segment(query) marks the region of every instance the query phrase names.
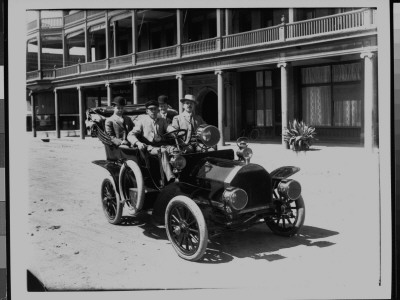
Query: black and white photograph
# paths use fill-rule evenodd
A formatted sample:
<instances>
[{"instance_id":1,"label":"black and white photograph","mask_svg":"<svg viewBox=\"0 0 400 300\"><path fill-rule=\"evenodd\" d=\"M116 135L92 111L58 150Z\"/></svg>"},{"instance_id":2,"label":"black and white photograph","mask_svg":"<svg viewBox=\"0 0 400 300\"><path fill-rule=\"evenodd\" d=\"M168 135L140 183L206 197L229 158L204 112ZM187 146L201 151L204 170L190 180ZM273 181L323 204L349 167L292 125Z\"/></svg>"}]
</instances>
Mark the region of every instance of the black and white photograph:
<instances>
[{"instance_id":1,"label":"black and white photograph","mask_svg":"<svg viewBox=\"0 0 400 300\"><path fill-rule=\"evenodd\" d=\"M234 1L174 1L167 3L156 1L33 1L17 0L8 2L9 15L8 32L9 65L10 253L12 299L68 298L151 297L211 297L219 295L234 298L255 296L276 299L390 299L392 284L392 217L390 145L390 1L384 1Z\"/></svg>"}]
</instances>

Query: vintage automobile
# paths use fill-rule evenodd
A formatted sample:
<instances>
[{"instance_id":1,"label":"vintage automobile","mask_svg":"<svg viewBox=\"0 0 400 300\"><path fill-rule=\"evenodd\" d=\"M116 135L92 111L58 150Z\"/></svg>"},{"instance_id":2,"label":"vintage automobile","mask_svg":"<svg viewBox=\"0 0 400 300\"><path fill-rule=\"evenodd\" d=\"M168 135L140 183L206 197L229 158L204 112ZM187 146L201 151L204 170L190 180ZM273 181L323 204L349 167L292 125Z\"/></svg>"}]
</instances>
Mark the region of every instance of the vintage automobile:
<instances>
[{"instance_id":1,"label":"vintage automobile","mask_svg":"<svg viewBox=\"0 0 400 300\"><path fill-rule=\"evenodd\" d=\"M265 223L276 234L283 236L294 236L302 226L305 216L305 207L301 192L300 182L287 178L300 170L296 167L290 166L281 167L269 173L261 166L250 162L253 152L248 146L246 138L239 138L237 142L238 148L236 152L237 160L233 149L216 150L216 146L221 135L216 127L209 125L201 126L188 145L184 143L186 130L177 130L166 134L164 137L176 145L176 149L170 157L170 163L177 178L174 182L167 182L161 174L159 161L156 156L150 156L136 148L124 146L115 147L105 133L102 122L93 121L97 136L104 144L107 160L97 160L92 162L110 172L103 181L101 187L101 203L108 222L112 224L120 224L123 213L134 216L142 211L150 211L155 221L165 226L168 238L177 253L181 258L192 261L198 261L205 254L209 239L226 231L246 229L256 224ZM185 152L189 145L196 151ZM92 121L94 112L87 114Z\"/></svg>"}]
</instances>

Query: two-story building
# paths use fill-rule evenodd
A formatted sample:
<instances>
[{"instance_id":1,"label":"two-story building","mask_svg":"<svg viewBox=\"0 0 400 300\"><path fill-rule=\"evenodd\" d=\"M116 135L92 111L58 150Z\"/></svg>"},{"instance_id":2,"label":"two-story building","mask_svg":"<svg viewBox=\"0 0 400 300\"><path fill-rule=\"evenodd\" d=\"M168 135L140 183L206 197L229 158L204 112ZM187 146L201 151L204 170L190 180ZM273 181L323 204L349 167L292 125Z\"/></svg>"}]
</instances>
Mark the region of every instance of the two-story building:
<instances>
[{"instance_id":1,"label":"two-story building","mask_svg":"<svg viewBox=\"0 0 400 300\"><path fill-rule=\"evenodd\" d=\"M181 110L179 99L189 92L198 99L197 112L210 124L216 125L222 132L222 142L235 139L242 134L256 133L254 137L261 141L282 141L282 131L292 119L301 120L316 127L319 140L361 144L370 149L378 145L378 113L377 72L378 58L376 8L310 8L188 9L171 9L81 10L59 11L59 17L44 18L37 10L37 18L27 24L27 102L31 114L28 118L28 130L32 130L34 136L80 134L83 139L86 133L84 122L86 108L109 104L116 95L123 95L131 103L143 103L162 94L168 95L171 107Z\"/></svg>"}]
</instances>

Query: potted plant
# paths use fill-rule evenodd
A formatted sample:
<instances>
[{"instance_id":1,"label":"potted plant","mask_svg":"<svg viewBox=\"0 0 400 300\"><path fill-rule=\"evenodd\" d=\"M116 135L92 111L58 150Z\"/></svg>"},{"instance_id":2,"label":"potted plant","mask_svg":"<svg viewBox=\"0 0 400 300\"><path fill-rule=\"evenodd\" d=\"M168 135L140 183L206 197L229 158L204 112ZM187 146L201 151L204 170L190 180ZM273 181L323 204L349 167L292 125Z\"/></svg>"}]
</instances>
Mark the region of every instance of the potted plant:
<instances>
[{"instance_id":1,"label":"potted plant","mask_svg":"<svg viewBox=\"0 0 400 300\"><path fill-rule=\"evenodd\" d=\"M311 126L306 125L303 121L298 122L296 119L292 122L288 121L290 122L288 128L284 128L283 134L284 140L294 151L301 151L308 150L315 139L316 141L315 134L316 136L315 128Z\"/></svg>"}]
</instances>

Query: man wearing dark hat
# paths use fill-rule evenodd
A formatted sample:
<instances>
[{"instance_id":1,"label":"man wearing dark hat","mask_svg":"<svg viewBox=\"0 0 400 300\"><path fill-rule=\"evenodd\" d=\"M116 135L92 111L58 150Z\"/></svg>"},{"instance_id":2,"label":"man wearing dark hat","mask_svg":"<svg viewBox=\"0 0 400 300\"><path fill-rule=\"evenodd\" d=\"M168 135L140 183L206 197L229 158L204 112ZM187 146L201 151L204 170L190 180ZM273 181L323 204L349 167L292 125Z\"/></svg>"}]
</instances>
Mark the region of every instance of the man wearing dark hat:
<instances>
[{"instance_id":1,"label":"man wearing dark hat","mask_svg":"<svg viewBox=\"0 0 400 300\"><path fill-rule=\"evenodd\" d=\"M171 126L169 125L165 119L158 117L159 109L159 105L158 101L152 100L145 103L146 110L146 114L140 118L128 135L128 140L133 146L137 146L141 150L145 150L152 155L157 155L161 154L161 163L168 182L175 177L171 169L168 159L168 150L172 151L171 146L166 146L166 142L162 140L162 135L170 131L176 130Z\"/></svg>"},{"instance_id":2,"label":"man wearing dark hat","mask_svg":"<svg viewBox=\"0 0 400 300\"><path fill-rule=\"evenodd\" d=\"M168 108L168 97L164 95L160 95L158 98L159 107L160 111L158 117L162 118L167 120L168 124L171 124L173 117L178 114L177 113L176 111L171 109L170 111Z\"/></svg>"},{"instance_id":3,"label":"man wearing dark hat","mask_svg":"<svg viewBox=\"0 0 400 300\"><path fill-rule=\"evenodd\" d=\"M193 95L187 94L184 98L180 100L183 104L183 112L173 118L171 126L177 129L187 129L186 143L190 143L189 142L193 134L195 134L197 129L200 125L206 124L202 117L194 113L194 108L197 103Z\"/></svg>"},{"instance_id":4,"label":"man wearing dark hat","mask_svg":"<svg viewBox=\"0 0 400 300\"><path fill-rule=\"evenodd\" d=\"M124 111L124 107L126 104L126 99L120 96L116 96L111 104L114 106L114 112L112 116L106 119L105 124L105 130L107 134L111 137L111 141L117 146L122 145L129 145L127 138L128 133L133 129L134 125L131 119L127 116L123 115Z\"/></svg>"}]
</instances>

